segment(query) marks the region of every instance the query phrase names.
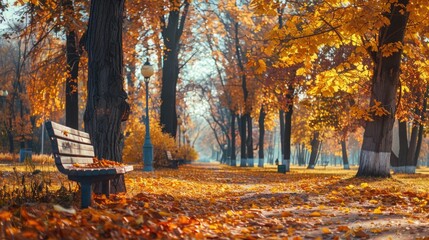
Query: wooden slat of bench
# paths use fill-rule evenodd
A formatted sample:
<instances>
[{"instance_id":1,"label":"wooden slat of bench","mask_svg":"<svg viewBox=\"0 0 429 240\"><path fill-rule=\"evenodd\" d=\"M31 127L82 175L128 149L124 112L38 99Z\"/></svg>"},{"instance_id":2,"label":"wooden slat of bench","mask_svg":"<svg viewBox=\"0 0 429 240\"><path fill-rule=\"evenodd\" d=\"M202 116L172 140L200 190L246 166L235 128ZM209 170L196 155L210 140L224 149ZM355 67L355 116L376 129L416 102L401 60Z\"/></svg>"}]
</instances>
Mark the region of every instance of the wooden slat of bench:
<instances>
[{"instance_id":1,"label":"wooden slat of bench","mask_svg":"<svg viewBox=\"0 0 429 240\"><path fill-rule=\"evenodd\" d=\"M58 150L58 153L62 155L71 155L76 156L93 157L94 155L93 145L88 145L83 143L79 143L71 141L61 139L57 139L57 141L53 143L54 149L54 151Z\"/></svg>"},{"instance_id":2,"label":"wooden slat of bench","mask_svg":"<svg viewBox=\"0 0 429 240\"><path fill-rule=\"evenodd\" d=\"M91 144L91 141L88 133L80 131L49 121L47 122L46 123L46 128L51 138L54 137L67 140L84 143L87 144Z\"/></svg>"},{"instance_id":3,"label":"wooden slat of bench","mask_svg":"<svg viewBox=\"0 0 429 240\"><path fill-rule=\"evenodd\" d=\"M91 157L81 157L65 156L61 156L59 160L60 160L59 164L72 164L76 163L83 164L93 163L93 158Z\"/></svg>"},{"instance_id":4,"label":"wooden slat of bench","mask_svg":"<svg viewBox=\"0 0 429 240\"><path fill-rule=\"evenodd\" d=\"M170 151L166 151L167 159L169 160L173 160L172 155Z\"/></svg>"},{"instance_id":5,"label":"wooden slat of bench","mask_svg":"<svg viewBox=\"0 0 429 240\"><path fill-rule=\"evenodd\" d=\"M68 133L57 129L53 129L53 135L54 135L58 138L70 140L77 142L79 142L87 144L91 144L91 142L89 138L84 137L71 134Z\"/></svg>"},{"instance_id":6,"label":"wooden slat of bench","mask_svg":"<svg viewBox=\"0 0 429 240\"><path fill-rule=\"evenodd\" d=\"M62 125L55 122L50 122L52 127L52 129L58 130L66 133L69 134L73 135L78 136L89 139L90 137L88 133Z\"/></svg>"},{"instance_id":7,"label":"wooden slat of bench","mask_svg":"<svg viewBox=\"0 0 429 240\"><path fill-rule=\"evenodd\" d=\"M68 175L73 176L90 176L109 175L122 174L133 170L133 166L129 166L110 168L77 168L73 167L70 163L70 168L68 168L69 173L68 174Z\"/></svg>"}]
</instances>

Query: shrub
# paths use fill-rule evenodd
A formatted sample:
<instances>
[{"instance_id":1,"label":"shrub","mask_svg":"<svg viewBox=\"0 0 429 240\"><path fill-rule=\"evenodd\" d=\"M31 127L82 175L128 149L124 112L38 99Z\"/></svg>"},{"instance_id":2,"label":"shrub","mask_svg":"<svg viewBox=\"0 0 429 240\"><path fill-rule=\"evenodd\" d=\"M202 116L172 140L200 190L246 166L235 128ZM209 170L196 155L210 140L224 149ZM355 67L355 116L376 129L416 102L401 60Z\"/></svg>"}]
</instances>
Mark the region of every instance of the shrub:
<instances>
[{"instance_id":1,"label":"shrub","mask_svg":"<svg viewBox=\"0 0 429 240\"><path fill-rule=\"evenodd\" d=\"M134 116L130 116L130 118L127 122L125 132L126 137L124 142L123 157L124 162L131 163L142 163L143 159L143 147L145 135L145 126L138 118ZM151 141L153 145L154 161L153 163L156 167L158 162L166 157L165 151L169 150L173 153L176 149L175 139L171 137L168 134L162 133L161 128L158 123L152 121L150 125L151 137Z\"/></svg>"},{"instance_id":2,"label":"shrub","mask_svg":"<svg viewBox=\"0 0 429 240\"><path fill-rule=\"evenodd\" d=\"M175 158L180 159L182 159L190 161L194 161L198 159L198 154L195 150L194 148L193 148L189 145L185 145L181 147L180 147L177 152Z\"/></svg>"},{"instance_id":3,"label":"shrub","mask_svg":"<svg viewBox=\"0 0 429 240\"><path fill-rule=\"evenodd\" d=\"M35 164L54 164L54 160L52 155L40 154L35 154L33 153L32 155L31 162ZM19 161L19 153L12 154L8 153L0 153L0 162L3 163L7 164L18 163Z\"/></svg>"}]
</instances>

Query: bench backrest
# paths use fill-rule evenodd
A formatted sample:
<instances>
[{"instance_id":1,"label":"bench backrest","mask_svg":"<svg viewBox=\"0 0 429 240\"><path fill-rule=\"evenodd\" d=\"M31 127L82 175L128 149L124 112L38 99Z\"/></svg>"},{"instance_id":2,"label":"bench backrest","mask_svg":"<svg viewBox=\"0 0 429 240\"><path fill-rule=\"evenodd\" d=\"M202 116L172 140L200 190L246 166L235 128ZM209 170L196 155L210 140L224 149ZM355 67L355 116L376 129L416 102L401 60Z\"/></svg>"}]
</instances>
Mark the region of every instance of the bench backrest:
<instances>
[{"instance_id":1,"label":"bench backrest","mask_svg":"<svg viewBox=\"0 0 429 240\"><path fill-rule=\"evenodd\" d=\"M72 167L74 163L75 164L84 164L93 163L94 149L91 143L89 134L51 121L47 121L45 125L52 144L52 150L55 160L56 165L59 171L66 174L68 173L68 168Z\"/></svg>"},{"instance_id":2,"label":"bench backrest","mask_svg":"<svg viewBox=\"0 0 429 240\"><path fill-rule=\"evenodd\" d=\"M166 151L166 155L168 160L173 160L172 155L170 151Z\"/></svg>"}]
</instances>

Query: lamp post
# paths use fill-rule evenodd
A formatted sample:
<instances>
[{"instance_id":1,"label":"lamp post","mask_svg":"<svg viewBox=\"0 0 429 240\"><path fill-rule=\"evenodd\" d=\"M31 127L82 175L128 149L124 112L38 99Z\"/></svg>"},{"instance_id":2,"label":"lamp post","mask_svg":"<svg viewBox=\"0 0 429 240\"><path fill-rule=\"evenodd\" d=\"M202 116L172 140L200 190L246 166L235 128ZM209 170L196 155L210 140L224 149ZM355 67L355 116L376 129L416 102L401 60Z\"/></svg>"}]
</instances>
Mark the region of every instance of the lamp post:
<instances>
[{"instance_id":1,"label":"lamp post","mask_svg":"<svg viewBox=\"0 0 429 240\"><path fill-rule=\"evenodd\" d=\"M150 136L149 115L148 100L149 102L148 95L148 90L149 78L154 74L154 70L152 66L150 64L148 58L147 60L141 69L141 73L144 77L145 86L146 88L146 113L145 122L146 128L145 139L143 147L144 162L144 166L143 171L153 171L153 146L151 142Z\"/></svg>"}]
</instances>

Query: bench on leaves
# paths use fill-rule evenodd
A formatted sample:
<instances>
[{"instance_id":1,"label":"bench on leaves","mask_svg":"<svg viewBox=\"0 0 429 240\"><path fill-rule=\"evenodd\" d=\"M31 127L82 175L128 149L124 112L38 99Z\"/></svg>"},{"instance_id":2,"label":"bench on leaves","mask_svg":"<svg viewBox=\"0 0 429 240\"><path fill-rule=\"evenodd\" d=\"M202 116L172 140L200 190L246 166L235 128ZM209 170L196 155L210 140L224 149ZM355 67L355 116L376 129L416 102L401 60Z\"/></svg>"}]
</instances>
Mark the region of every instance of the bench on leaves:
<instances>
[{"instance_id":1,"label":"bench on leaves","mask_svg":"<svg viewBox=\"0 0 429 240\"><path fill-rule=\"evenodd\" d=\"M176 169L178 168L179 162L181 160L177 159L174 159L172 156L172 155L170 151L165 151L168 162L168 167L170 167Z\"/></svg>"},{"instance_id":2,"label":"bench on leaves","mask_svg":"<svg viewBox=\"0 0 429 240\"><path fill-rule=\"evenodd\" d=\"M110 189L110 180L115 178L122 174L133 170L133 166L125 165L119 163L106 161L99 161L95 158L94 149L90 140L89 134L48 120L45 124L52 146L52 151L55 161L56 166L60 172L68 176L68 179L79 183L81 188L81 207L86 208L91 205L91 185L97 182L101 182L102 188L102 193L109 197Z\"/></svg>"}]
</instances>

